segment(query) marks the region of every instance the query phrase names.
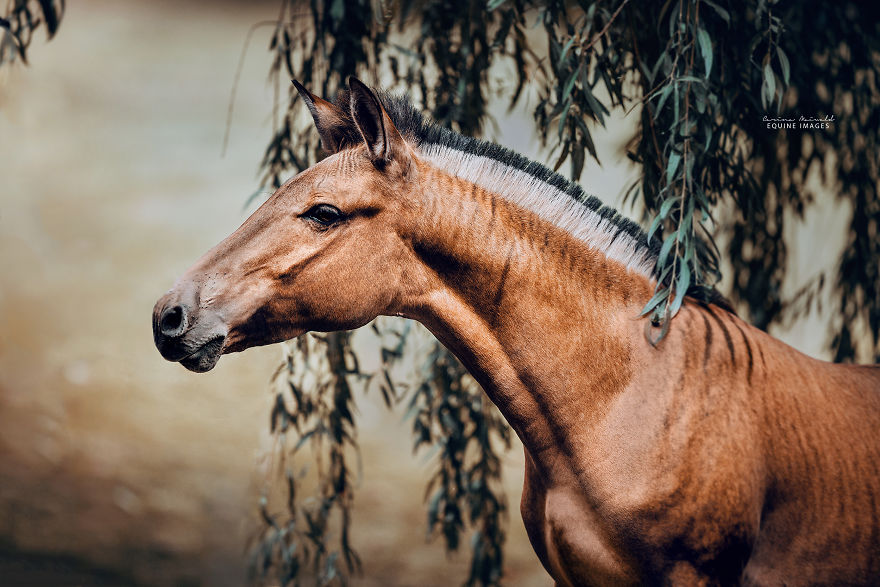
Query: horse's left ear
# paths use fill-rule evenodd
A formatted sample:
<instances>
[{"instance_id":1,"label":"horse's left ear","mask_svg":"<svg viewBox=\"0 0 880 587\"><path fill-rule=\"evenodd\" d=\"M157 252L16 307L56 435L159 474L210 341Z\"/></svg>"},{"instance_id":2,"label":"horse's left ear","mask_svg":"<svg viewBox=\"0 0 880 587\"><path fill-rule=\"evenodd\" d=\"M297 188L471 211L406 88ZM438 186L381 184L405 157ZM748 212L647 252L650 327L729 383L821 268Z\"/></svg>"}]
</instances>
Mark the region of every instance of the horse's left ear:
<instances>
[{"instance_id":1,"label":"horse's left ear","mask_svg":"<svg viewBox=\"0 0 880 587\"><path fill-rule=\"evenodd\" d=\"M347 115L341 108L313 94L297 81L291 80L294 86L310 111L319 134L323 148L328 154L334 154L340 151L347 142L351 143L357 137L351 137L352 133L345 128L350 125L347 121Z\"/></svg>"},{"instance_id":2,"label":"horse's left ear","mask_svg":"<svg viewBox=\"0 0 880 587\"><path fill-rule=\"evenodd\" d=\"M375 92L358 79L352 76L348 80L350 92L350 105L351 115L366 145L374 163L379 166L386 164L395 158L406 157L407 147L402 137L383 108Z\"/></svg>"}]
</instances>

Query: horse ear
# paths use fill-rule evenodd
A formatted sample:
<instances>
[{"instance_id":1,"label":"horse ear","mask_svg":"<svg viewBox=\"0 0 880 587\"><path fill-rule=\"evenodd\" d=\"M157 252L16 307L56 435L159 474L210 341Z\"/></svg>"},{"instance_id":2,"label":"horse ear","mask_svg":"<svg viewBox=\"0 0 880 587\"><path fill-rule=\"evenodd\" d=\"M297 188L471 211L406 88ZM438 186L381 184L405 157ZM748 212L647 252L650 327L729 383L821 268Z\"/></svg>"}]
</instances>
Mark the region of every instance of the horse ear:
<instances>
[{"instance_id":1,"label":"horse ear","mask_svg":"<svg viewBox=\"0 0 880 587\"><path fill-rule=\"evenodd\" d=\"M339 107L311 93L301 84L295 80L291 80L294 86L310 111L322 142L323 149L330 154L334 154L341 150L346 138L345 127L347 123L346 113Z\"/></svg>"},{"instance_id":2,"label":"horse ear","mask_svg":"<svg viewBox=\"0 0 880 587\"><path fill-rule=\"evenodd\" d=\"M406 151L405 144L403 139L382 106L375 92L358 79L352 76L348 80L350 91L350 105L351 115L368 149L374 164L383 165L390 161L396 156L402 156Z\"/></svg>"}]
</instances>

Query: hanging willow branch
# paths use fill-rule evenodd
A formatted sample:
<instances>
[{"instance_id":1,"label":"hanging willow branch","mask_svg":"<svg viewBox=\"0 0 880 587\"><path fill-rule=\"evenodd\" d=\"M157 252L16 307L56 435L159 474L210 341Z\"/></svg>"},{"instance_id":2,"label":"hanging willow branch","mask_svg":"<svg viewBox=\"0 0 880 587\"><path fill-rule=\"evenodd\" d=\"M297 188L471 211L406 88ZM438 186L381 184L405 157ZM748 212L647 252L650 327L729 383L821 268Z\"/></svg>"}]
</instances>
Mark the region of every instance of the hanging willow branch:
<instances>
[{"instance_id":1,"label":"hanging willow branch","mask_svg":"<svg viewBox=\"0 0 880 587\"><path fill-rule=\"evenodd\" d=\"M416 450L425 445L438 447L437 469L427 485L429 535L442 534L448 550L457 550L466 519L474 529L471 541L472 560L466 585L495 585L500 580L503 568L503 545L506 537L504 529L507 507L501 484L501 462L497 452L499 443L504 451L510 448L510 429L506 422L458 360L445 348L436 344L425 361L421 376L421 383L410 400L408 414L413 418L414 446Z\"/></svg>"},{"instance_id":2,"label":"hanging willow branch","mask_svg":"<svg viewBox=\"0 0 880 587\"><path fill-rule=\"evenodd\" d=\"M260 502L260 513L264 526L252 552L251 575L260 582L274 576L284 585L299 584L304 574L313 578L316 584L324 585L360 569L361 563L349 540L353 494L351 457L357 450L353 412L354 402L349 378L361 375L349 343L350 333L340 332L322 336L312 335L301 337L286 347L285 361L276 377L276 388L270 420L270 428L279 447L274 453L280 460L276 472L283 478L285 491L284 508L279 512L272 512L269 493L271 485L265 487ZM317 487L307 500L299 499L306 470L297 470L295 458L305 446L311 448ZM335 532L331 523L338 520Z\"/></svg>"},{"instance_id":3,"label":"hanging willow branch","mask_svg":"<svg viewBox=\"0 0 880 587\"><path fill-rule=\"evenodd\" d=\"M497 585L502 573L506 499L501 488L501 466L497 451L510 446L510 428L455 357L434 340L417 385L406 387L394 382L390 374L395 363L403 357L407 328L401 328L395 343L381 346L381 371L367 374L354 367L337 373L336 384L320 384L319 369L331 366L330 353L345 357L356 366L349 339L326 338L334 343L323 347L297 346L286 362L288 375L323 352L329 359L311 366L317 375L292 387L318 407L346 378L359 377L365 382L374 381L389 408L413 389L409 414L414 414L415 449L426 444L437 447L437 470L428 483L428 536L442 535L448 551L458 550L461 534L471 527L471 563L466 585ZM485 99L482 88L491 52L509 51L517 63L525 64L524 18L514 9L491 14L473 3L461 1L457 7L429 5L424 8L418 44L428 48L423 54L398 46L389 51L391 68L400 81L419 87L438 123L468 134L478 133L485 116ZM272 75L276 83L293 76L323 96L332 97L349 74L375 78L379 49L388 40L389 7L363 2L322 4L284 1L269 47L273 54ZM351 487L346 483L343 495L322 490L316 499L302 496L295 473L286 473L286 513L269 515L265 495L261 505L264 528L255 545L252 572L259 581L274 577L284 585L297 584L307 575L322 584L332 580L345 582L349 574L358 570L357 560L347 540L330 549L327 525L335 508L342 513L339 532L347 537L350 523ZM317 137L307 116L297 110L297 93L291 92L262 162L264 187L278 187L289 173L302 170L321 156ZM354 422L326 410L311 411L307 416L314 424L294 444L294 454L306 441L318 443L334 418L354 428ZM300 415L282 408L289 403L278 395L273 414L294 423ZM352 438L345 436L342 445L328 444L343 464L347 448L357 448ZM306 8L311 15L310 27L303 27L304 18L289 19ZM336 487L319 467L319 487ZM487 34L490 25L497 21L499 29L493 40ZM427 77L425 64L436 65L437 76ZM317 510L303 510L306 502L322 504ZM375 332L384 338L389 332L373 323ZM281 448L282 460L293 457L289 449ZM463 70L471 71L475 77L460 79ZM414 8L407 4L400 8L404 14ZM441 39L456 39L451 47ZM517 40L508 47L507 35ZM348 564L339 567L340 556ZM460 19L463 12L472 18Z\"/></svg>"},{"instance_id":4,"label":"hanging willow branch","mask_svg":"<svg viewBox=\"0 0 880 587\"><path fill-rule=\"evenodd\" d=\"M52 39L57 31L65 9L65 0L17 0L8 3L7 13L0 16L0 67L7 63L13 62L16 58L20 58L23 63L27 64L27 51L33 39L34 32L44 25L48 39Z\"/></svg>"},{"instance_id":5,"label":"hanging willow branch","mask_svg":"<svg viewBox=\"0 0 880 587\"><path fill-rule=\"evenodd\" d=\"M661 325L658 339L663 337L687 294L695 292L695 286L713 283L718 276L718 254L711 232L704 223L711 219L711 209L715 199L710 199L699 171L704 168L716 125L718 100L710 85L714 55L711 39L700 19L700 2L680 0L676 9L670 11L668 28L670 37L667 46L651 73L654 80L658 69L666 76L658 85L646 107L655 128L661 121L668 130L661 158L666 162L660 191L657 196L658 209L648 232L649 241L663 225L666 236L661 247L658 260L659 279L655 294L643 310L643 314L651 314L653 323ZM672 118L664 117L663 107L671 102ZM697 255L698 248L702 243L704 255Z\"/></svg>"}]
</instances>

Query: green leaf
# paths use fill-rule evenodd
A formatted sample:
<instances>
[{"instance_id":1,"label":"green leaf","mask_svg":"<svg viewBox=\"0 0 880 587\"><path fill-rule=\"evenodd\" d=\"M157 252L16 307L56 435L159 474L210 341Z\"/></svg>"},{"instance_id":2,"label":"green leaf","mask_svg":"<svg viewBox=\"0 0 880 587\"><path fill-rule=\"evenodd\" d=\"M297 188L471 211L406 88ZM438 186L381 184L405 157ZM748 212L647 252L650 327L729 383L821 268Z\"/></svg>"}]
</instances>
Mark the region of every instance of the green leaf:
<instances>
[{"instance_id":1,"label":"green leaf","mask_svg":"<svg viewBox=\"0 0 880 587\"><path fill-rule=\"evenodd\" d=\"M663 52L656 62L648 77L650 83L653 84L653 81L656 77L658 72L663 65L668 59L668 54L665 52Z\"/></svg>"},{"instance_id":2,"label":"green leaf","mask_svg":"<svg viewBox=\"0 0 880 587\"><path fill-rule=\"evenodd\" d=\"M763 80L761 92L762 106L766 109L772 104L776 89L775 76L769 62L766 62L763 68Z\"/></svg>"},{"instance_id":3,"label":"green leaf","mask_svg":"<svg viewBox=\"0 0 880 587\"><path fill-rule=\"evenodd\" d=\"M678 229L679 240L682 242L686 242L690 240L689 236L694 210L694 197L688 197L681 223Z\"/></svg>"},{"instance_id":4,"label":"green leaf","mask_svg":"<svg viewBox=\"0 0 880 587\"><path fill-rule=\"evenodd\" d=\"M677 233L673 232L672 234L668 235L662 246L659 254L658 259L657 265L660 267L664 266L667 258L671 250L677 239Z\"/></svg>"},{"instance_id":5,"label":"green leaf","mask_svg":"<svg viewBox=\"0 0 880 587\"><path fill-rule=\"evenodd\" d=\"M571 141L565 141L563 144L563 149L553 168L553 172L557 172L569 154L570 149Z\"/></svg>"},{"instance_id":6,"label":"green leaf","mask_svg":"<svg viewBox=\"0 0 880 587\"><path fill-rule=\"evenodd\" d=\"M651 225L647 235L647 241L649 245L654 234L659 227L663 219L658 213L654 218Z\"/></svg>"},{"instance_id":7,"label":"green leaf","mask_svg":"<svg viewBox=\"0 0 880 587\"><path fill-rule=\"evenodd\" d=\"M578 118L577 117L576 122L582 133L582 145L585 146L594 160L601 165L601 161L599 160L597 152L589 130L584 123L582 119Z\"/></svg>"},{"instance_id":8,"label":"green leaf","mask_svg":"<svg viewBox=\"0 0 880 587\"><path fill-rule=\"evenodd\" d=\"M667 183L671 184L680 163L682 155L676 151L672 151L669 157L666 170L666 175Z\"/></svg>"},{"instance_id":9,"label":"green leaf","mask_svg":"<svg viewBox=\"0 0 880 587\"><path fill-rule=\"evenodd\" d=\"M674 266L670 264L662 271L658 279L658 284L666 283L666 280L674 268Z\"/></svg>"},{"instance_id":10,"label":"green leaf","mask_svg":"<svg viewBox=\"0 0 880 587\"><path fill-rule=\"evenodd\" d=\"M702 0L707 4L714 9L718 16L722 18L729 27L730 21L730 16L727 10L726 10L711 0Z\"/></svg>"},{"instance_id":11,"label":"green leaf","mask_svg":"<svg viewBox=\"0 0 880 587\"><path fill-rule=\"evenodd\" d=\"M587 78L587 67L583 64L579 69L582 88L582 93L584 98L587 102L594 115L600 124L604 127L604 115L610 114L606 107L595 98L590 88Z\"/></svg>"},{"instance_id":12,"label":"green leaf","mask_svg":"<svg viewBox=\"0 0 880 587\"><path fill-rule=\"evenodd\" d=\"M575 41L577 37L576 35L572 35L571 37L565 45L562 50L559 60L560 65L564 62L568 52L571 48Z\"/></svg>"},{"instance_id":13,"label":"green leaf","mask_svg":"<svg viewBox=\"0 0 880 587\"><path fill-rule=\"evenodd\" d=\"M688 265L684 263L681 266L680 272L676 282L675 295L669 307L670 318L675 316L680 308L683 302L690 284L691 271Z\"/></svg>"},{"instance_id":14,"label":"green leaf","mask_svg":"<svg viewBox=\"0 0 880 587\"><path fill-rule=\"evenodd\" d=\"M658 214L658 218L663 219L667 217L672 207L678 199L678 197L673 196L666 199L663 203Z\"/></svg>"},{"instance_id":15,"label":"green leaf","mask_svg":"<svg viewBox=\"0 0 880 587\"><path fill-rule=\"evenodd\" d=\"M571 107L572 103L571 101L568 101L563 110L560 117L559 126L558 131L560 140L563 140L565 125L570 107Z\"/></svg>"},{"instance_id":16,"label":"green leaf","mask_svg":"<svg viewBox=\"0 0 880 587\"><path fill-rule=\"evenodd\" d=\"M778 60L779 60L782 73L783 80L786 87L789 86L790 80L790 64L788 59L786 55L778 45L776 49Z\"/></svg>"},{"instance_id":17,"label":"green leaf","mask_svg":"<svg viewBox=\"0 0 880 587\"><path fill-rule=\"evenodd\" d=\"M678 125L680 118L680 110L679 89L679 85L676 83L672 84L673 88L673 129Z\"/></svg>"},{"instance_id":18,"label":"green leaf","mask_svg":"<svg viewBox=\"0 0 880 587\"><path fill-rule=\"evenodd\" d=\"M57 30L61 14L56 9L52 0L38 0L38 3L44 16L44 20L46 25L49 39L52 39ZM60 8L62 13L64 9L64 3L62 0Z\"/></svg>"},{"instance_id":19,"label":"green leaf","mask_svg":"<svg viewBox=\"0 0 880 587\"><path fill-rule=\"evenodd\" d=\"M688 82L693 83L703 83L702 79L695 76L689 75L685 75L675 78L676 83L684 83Z\"/></svg>"},{"instance_id":20,"label":"green leaf","mask_svg":"<svg viewBox=\"0 0 880 587\"><path fill-rule=\"evenodd\" d=\"M658 120L660 113L665 102L668 98L673 88L673 84L667 84L662 91L654 114L654 120Z\"/></svg>"},{"instance_id":21,"label":"green leaf","mask_svg":"<svg viewBox=\"0 0 880 587\"><path fill-rule=\"evenodd\" d=\"M560 97L560 102L566 101L570 95L577 77L578 70L577 68L572 71L563 88L563 91Z\"/></svg>"},{"instance_id":22,"label":"green leaf","mask_svg":"<svg viewBox=\"0 0 880 587\"><path fill-rule=\"evenodd\" d=\"M585 160L584 152L584 148L575 148L571 154L571 176L574 181L578 181L582 173ZM595 151L591 150L591 156ZM591 141L587 146L592 145Z\"/></svg>"},{"instance_id":23,"label":"green leaf","mask_svg":"<svg viewBox=\"0 0 880 587\"><path fill-rule=\"evenodd\" d=\"M707 31L700 27L697 32L697 38L701 51L704 62L706 79L708 79L712 68L713 58L713 53L711 40Z\"/></svg>"},{"instance_id":24,"label":"green leaf","mask_svg":"<svg viewBox=\"0 0 880 587\"><path fill-rule=\"evenodd\" d=\"M342 21L344 17L345 13L345 0L333 0L330 7L330 15L334 22L338 22Z\"/></svg>"},{"instance_id":25,"label":"green leaf","mask_svg":"<svg viewBox=\"0 0 880 587\"><path fill-rule=\"evenodd\" d=\"M670 292L669 288L664 288L655 293L655 294L644 307L638 316L643 316L649 313L656 307L661 303L668 298Z\"/></svg>"}]
</instances>

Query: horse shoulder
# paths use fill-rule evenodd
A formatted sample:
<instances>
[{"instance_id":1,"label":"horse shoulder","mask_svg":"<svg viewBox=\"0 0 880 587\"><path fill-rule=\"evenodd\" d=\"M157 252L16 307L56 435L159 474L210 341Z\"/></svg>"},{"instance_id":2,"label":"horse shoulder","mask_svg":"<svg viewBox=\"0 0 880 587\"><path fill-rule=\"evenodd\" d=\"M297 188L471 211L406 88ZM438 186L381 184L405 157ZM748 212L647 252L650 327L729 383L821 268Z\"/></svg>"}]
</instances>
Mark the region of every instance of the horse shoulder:
<instances>
[{"instance_id":1,"label":"horse shoulder","mask_svg":"<svg viewBox=\"0 0 880 587\"><path fill-rule=\"evenodd\" d=\"M546 463L537 466L526 448L525 455L525 477L520 510L530 542L546 570L559 586L592 585L638 585L642 576L640 566L633 556L624 549L611 528L597 515L595 510L570 477L564 474L547 474Z\"/></svg>"}]
</instances>

